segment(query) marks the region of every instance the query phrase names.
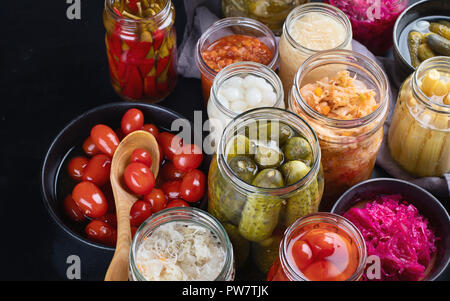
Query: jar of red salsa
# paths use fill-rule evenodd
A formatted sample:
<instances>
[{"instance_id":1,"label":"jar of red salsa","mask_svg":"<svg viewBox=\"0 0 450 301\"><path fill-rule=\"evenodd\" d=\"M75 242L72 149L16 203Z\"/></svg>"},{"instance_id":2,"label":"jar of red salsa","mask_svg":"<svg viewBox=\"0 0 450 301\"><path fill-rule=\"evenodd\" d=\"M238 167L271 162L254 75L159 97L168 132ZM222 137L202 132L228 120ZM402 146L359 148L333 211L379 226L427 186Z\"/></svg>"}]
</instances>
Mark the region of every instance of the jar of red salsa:
<instances>
[{"instance_id":1,"label":"jar of red salsa","mask_svg":"<svg viewBox=\"0 0 450 301\"><path fill-rule=\"evenodd\" d=\"M285 235L280 244L279 257L273 264L267 275L267 281L357 281L363 276L367 254L365 242L359 230L349 221L343 217L332 213L315 213L299 219L286 230Z\"/></svg>"},{"instance_id":2,"label":"jar of red salsa","mask_svg":"<svg viewBox=\"0 0 450 301\"><path fill-rule=\"evenodd\" d=\"M232 17L219 20L210 26L202 35L198 41L196 52L196 61L201 74L202 90L204 100L207 104L213 80L219 71L230 64L242 61L251 61L263 64L275 71L278 66L278 47L276 39L272 31L265 25L255 20L242 17Z\"/></svg>"},{"instance_id":3,"label":"jar of red salsa","mask_svg":"<svg viewBox=\"0 0 450 301\"><path fill-rule=\"evenodd\" d=\"M112 85L114 89L125 101L139 101L153 103L159 102L169 95L175 86L177 78L176 68L177 64L177 55L176 34L174 25L175 17L174 6L170 0L105 0L103 19L106 31L105 41Z\"/></svg>"}]
</instances>

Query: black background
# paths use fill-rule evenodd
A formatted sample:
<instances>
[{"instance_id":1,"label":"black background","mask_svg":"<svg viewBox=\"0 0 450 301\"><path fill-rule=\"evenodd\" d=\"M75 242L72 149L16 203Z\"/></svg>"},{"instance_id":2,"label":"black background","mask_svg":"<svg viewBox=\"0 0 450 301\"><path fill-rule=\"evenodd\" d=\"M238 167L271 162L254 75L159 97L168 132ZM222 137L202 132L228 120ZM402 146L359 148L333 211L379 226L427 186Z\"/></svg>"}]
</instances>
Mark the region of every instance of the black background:
<instances>
[{"instance_id":1,"label":"black background","mask_svg":"<svg viewBox=\"0 0 450 301\"><path fill-rule=\"evenodd\" d=\"M42 1L23 0L19 1L3 1L0 15L2 36L0 40L0 90L2 99L0 107L0 135L1 139L0 156L0 242L0 280L66 280L66 258L73 254L81 257L82 280L102 280L113 253L87 246L71 237L55 224L43 205L39 185L42 160L52 140L68 122L83 112L96 106L121 100L114 92L110 84L104 44L104 28L102 20L103 0L81 0L82 5L81 20L68 20L65 13L69 5L65 0L50 0ZM200 80L181 78L171 95L160 104L177 111L192 121L194 110L203 110ZM179 43L182 39L186 21L182 0L173 0L177 13L176 25ZM380 171L375 171L375 176L385 175Z\"/></svg>"}]
</instances>

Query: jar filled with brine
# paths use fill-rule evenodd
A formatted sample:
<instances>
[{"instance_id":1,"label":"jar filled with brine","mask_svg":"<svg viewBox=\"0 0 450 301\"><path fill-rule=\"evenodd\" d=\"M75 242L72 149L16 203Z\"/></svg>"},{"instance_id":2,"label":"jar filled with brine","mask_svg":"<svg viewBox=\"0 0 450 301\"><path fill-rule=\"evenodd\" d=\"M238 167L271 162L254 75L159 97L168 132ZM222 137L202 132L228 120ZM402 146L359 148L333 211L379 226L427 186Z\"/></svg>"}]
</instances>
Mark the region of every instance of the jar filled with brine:
<instances>
[{"instance_id":1,"label":"jar filled with brine","mask_svg":"<svg viewBox=\"0 0 450 301\"><path fill-rule=\"evenodd\" d=\"M332 213L315 213L299 219L291 226L287 230L279 246L279 256L275 261L267 275L267 281L358 281L363 275L367 254L365 242L359 230L349 221L343 217Z\"/></svg>"},{"instance_id":2,"label":"jar filled with brine","mask_svg":"<svg viewBox=\"0 0 450 301\"><path fill-rule=\"evenodd\" d=\"M318 210L323 190L323 181L320 160L321 154L316 135L305 121L291 112L276 108L260 108L248 111L236 117L228 124L223 133L216 153L211 162L208 178L208 211L219 220L227 231L233 244L235 256L238 268L249 261L254 263L259 271L266 273L274 260L278 255L278 246L284 231L298 218Z\"/></svg>"},{"instance_id":3,"label":"jar filled with brine","mask_svg":"<svg viewBox=\"0 0 450 301\"><path fill-rule=\"evenodd\" d=\"M319 139L322 155L322 164L324 169L325 187L323 200L321 209L325 211L329 210L338 197L353 185L370 178L383 137L383 125L387 115L389 102L388 81L384 72L376 62L363 55L353 51L345 50L330 50L316 54L305 61L299 69L289 96L289 108L307 121L314 130Z\"/></svg>"},{"instance_id":4,"label":"jar filled with brine","mask_svg":"<svg viewBox=\"0 0 450 301\"><path fill-rule=\"evenodd\" d=\"M286 19L279 45L280 53L280 62L279 75L284 87L286 101L296 73L301 64L309 57L314 54L324 50L335 49L351 49L352 33L351 25L349 20L345 14L337 8L327 4L319 3L309 3L293 9Z\"/></svg>"},{"instance_id":5,"label":"jar filled with brine","mask_svg":"<svg viewBox=\"0 0 450 301\"><path fill-rule=\"evenodd\" d=\"M205 211L192 207L179 207L162 210L148 218L138 229L131 244L129 256L129 279L136 281L234 281L235 274L233 248L226 231L217 220Z\"/></svg>"},{"instance_id":6,"label":"jar filled with brine","mask_svg":"<svg viewBox=\"0 0 450 301\"><path fill-rule=\"evenodd\" d=\"M217 75L214 80L207 107L212 143L213 147L217 145L221 137L223 130L228 123L239 114L252 109L262 107L272 107L285 108L284 103L284 97L282 85L280 79L274 71L266 66L258 63L250 62L239 62L228 66L221 70Z\"/></svg>"},{"instance_id":7,"label":"jar filled with brine","mask_svg":"<svg viewBox=\"0 0 450 301\"><path fill-rule=\"evenodd\" d=\"M152 103L159 102L169 95L174 88L177 80L177 53L176 34L174 25L175 19L175 10L171 0L105 0L103 19L106 31L105 39L111 82L116 93L127 101L138 101Z\"/></svg>"},{"instance_id":8,"label":"jar filled with brine","mask_svg":"<svg viewBox=\"0 0 450 301\"><path fill-rule=\"evenodd\" d=\"M441 176L446 173L450 172L450 58L441 56L431 58L421 63L414 73L405 80L400 89L388 135L388 144L391 156L401 167L414 176L422 177Z\"/></svg>"},{"instance_id":9,"label":"jar filled with brine","mask_svg":"<svg viewBox=\"0 0 450 301\"><path fill-rule=\"evenodd\" d=\"M277 35L281 33L282 27L287 15L288 15L293 8L302 4L309 2L309 0L287 0L283 1L275 0L222 0L222 8L223 12L226 17L234 17L239 16L253 18L265 24Z\"/></svg>"}]
</instances>

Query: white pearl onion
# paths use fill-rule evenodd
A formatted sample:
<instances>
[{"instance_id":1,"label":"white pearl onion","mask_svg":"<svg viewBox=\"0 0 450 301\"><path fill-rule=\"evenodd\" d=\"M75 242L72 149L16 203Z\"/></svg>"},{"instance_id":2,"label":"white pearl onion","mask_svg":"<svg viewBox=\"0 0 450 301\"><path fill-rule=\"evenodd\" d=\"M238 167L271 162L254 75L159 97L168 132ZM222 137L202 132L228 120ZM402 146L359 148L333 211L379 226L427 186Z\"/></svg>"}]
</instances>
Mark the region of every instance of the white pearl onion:
<instances>
[{"instance_id":1,"label":"white pearl onion","mask_svg":"<svg viewBox=\"0 0 450 301\"><path fill-rule=\"evenodd\" d=\"M231 103L231 110L237 113L240 113L244 112L247 107L247 104L243 101L235 101Z\"/></svg>"},{"instance_id":2,"label":"white pearl onion","mask_svg":"<svg viewBox=\"0 0 450 301\"><path fill-rule=\"evenodd\" d=\"M252 88L247 89L245 93L245 100L246 100L248 105L254 107L260 104L262 99L262 94L260 90L256 87L252 87Z\"/></svg>"}]
</instances>

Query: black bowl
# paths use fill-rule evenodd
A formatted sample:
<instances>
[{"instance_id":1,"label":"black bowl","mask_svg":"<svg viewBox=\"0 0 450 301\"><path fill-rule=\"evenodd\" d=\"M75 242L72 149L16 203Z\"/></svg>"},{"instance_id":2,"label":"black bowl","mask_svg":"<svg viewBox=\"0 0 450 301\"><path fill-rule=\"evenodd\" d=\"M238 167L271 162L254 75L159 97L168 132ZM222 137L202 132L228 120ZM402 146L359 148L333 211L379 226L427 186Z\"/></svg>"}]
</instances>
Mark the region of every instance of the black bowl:
<instances>
[{"instance_id":1,"label":"black bowl","mask_svg":"<svg viewBox=\"0 0 450 301\"><path fill-rule=\"evenodd\" d=\"M437 242L437 253L435 263L424 280L436 280L447 267L450 260L450 218L446 210L436 198L428 192L420 187L409 182L397 179L389 178L375 178L360 183L347 190L337 201L331 211L332 213L343 214L357 203L358 199L370 199L381 194L401 194L406 200L417 208L420 214L427 218L435 232L435 235L440 238Z\"/></svg>"},{"instance_id":2,"label":"black bowl","mask_svg":"<svg viewBox=\"0 0 450 301\"><path fill-rule=\"evenodd\" d=\"M426 17L441 16L443 17L450 16L450 1L436 0L425 0L416 3L410 6L402 12L397 19L393 29L393 43L394 41L393 53L395 61L395 68L397 79L402 81L413 72L416 70L411 64L409 59L409 54L403 53L408 50L400 47L400 38L405 28L412 22L420 18Z\"/></svg>"},{"instance_id":3,"label":"black bowl","mask_svg":"<svg viewBox=\"0 0 450 301\"><path fill-rule=\"evenodd\" d=\"M60 131L51 144L45 156L41 172L41 190L44 204L51 216L59 226L71 236L87 245L106 250L114 251L114 248L98 243L90 241L84 236L83 227L69 219L65 214L62 207L63 200L66 194L61 193L61 186L67 186L66 191L73 189L74 183L59 183L63 177L67 178L65 170L66 159L71 156L80 152L80 148L85 139L90 135L90 131L93 126L100 123L106 124L113 128L119 128L122 116L129 108L138 108L143 112L146 122L156 124L161 130L171 131L172 122L177 119L185 119L186 125L190 124L193 139L192 143L204 140L194 140L203 138L200 133L195 133L192 124L179 114L171 110L160 106L140 103L120 102L121 103L112 103L94 108L84 113L73 120ZM200 169L207 174L209 165L209 157L205 156L205 158ZM206 208L207 197L194 206L202 208Z\"/></svg>"}]
</instances>

